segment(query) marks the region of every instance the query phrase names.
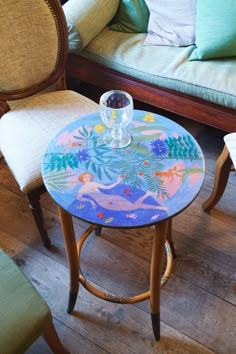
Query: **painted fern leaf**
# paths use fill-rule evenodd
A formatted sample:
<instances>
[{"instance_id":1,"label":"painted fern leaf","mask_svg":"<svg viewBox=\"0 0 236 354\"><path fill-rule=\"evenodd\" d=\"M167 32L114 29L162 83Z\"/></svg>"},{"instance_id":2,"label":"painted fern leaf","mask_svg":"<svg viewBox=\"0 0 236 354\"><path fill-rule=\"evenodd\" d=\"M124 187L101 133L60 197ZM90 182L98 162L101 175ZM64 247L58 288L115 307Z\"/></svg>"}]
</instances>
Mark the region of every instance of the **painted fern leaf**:
<instances>
[{"instance_id":1,"label":"painted fern leaf","mask_svg":"<svg viewBox=\"0 0 236 354\"><path fill-rule=\"evenodd\" d=\"M64 170L60 170L62 171L57 171L51 172L44 176L44 180L46 185L48 189L63 192L72 188L76 183L75 175L74 173L68 172Z\"/></svg>"}]
</instances>

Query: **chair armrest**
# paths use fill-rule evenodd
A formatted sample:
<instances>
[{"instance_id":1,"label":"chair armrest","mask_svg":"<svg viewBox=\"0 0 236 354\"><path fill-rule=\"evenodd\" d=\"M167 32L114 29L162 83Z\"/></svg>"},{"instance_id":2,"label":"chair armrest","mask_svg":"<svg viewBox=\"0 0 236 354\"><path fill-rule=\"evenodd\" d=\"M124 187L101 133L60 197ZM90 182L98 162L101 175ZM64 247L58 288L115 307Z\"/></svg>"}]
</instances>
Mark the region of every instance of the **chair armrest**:
<instances>
[{"instance_id":1,"label":"chair armrest","mask_svg":"<svg viewBox=\"0 0 236 354\"><path fill-rule=\"evenodd\" d=\"M116 13L119 5L120 0L69 0L63 7L63 8L67 22L71 27L69 34L69 45L70 43L70 38L77 36L81 41L80 46L80 50L86 46L105 26L109 23ZM70 50L70 44L69 47Z\"/></svg>"}]
</instances>

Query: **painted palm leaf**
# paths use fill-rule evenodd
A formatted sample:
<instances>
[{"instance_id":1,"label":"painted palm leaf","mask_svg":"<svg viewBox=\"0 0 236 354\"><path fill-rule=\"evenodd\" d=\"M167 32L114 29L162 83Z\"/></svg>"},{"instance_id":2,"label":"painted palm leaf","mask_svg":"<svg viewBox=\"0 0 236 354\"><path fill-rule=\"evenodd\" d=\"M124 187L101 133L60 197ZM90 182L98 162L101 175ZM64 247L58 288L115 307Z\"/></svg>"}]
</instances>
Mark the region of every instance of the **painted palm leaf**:
<instances>
[{"instance_id":1,"label":"painted palm leaf","mask_svg":"<svg viewBox=\"0 0 236 354\"><path fill-rule=\"evenodd\" d=\"M61 171L57 171L51 172L46 175L44 175L44 181L47 186L48 190L54 190L62 192L70 189L76 184L76 180L74 179L73 181L73 177L75 177L75 174L64 170L59 170Z\"/></svg>"}]
</instances>

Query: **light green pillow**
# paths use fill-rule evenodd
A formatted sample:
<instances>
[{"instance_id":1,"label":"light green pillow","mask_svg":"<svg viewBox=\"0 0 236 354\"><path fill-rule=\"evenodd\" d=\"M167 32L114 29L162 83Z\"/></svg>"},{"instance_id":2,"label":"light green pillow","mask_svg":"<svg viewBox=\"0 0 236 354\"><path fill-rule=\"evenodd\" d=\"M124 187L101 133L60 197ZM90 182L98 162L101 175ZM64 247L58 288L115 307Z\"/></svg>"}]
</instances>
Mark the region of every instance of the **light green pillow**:
<instances>
[{"instance_id":1,"label":"light green pillow","mask_svg":"<svg viewBox=\"0 0 236 354\"><path fill-rule=\"evenodd\" d=\"M149 17L149 11L147 6L144 0L121 0L118 10L110 26L110 29L115 31L135 33L143 33L147 32L147 29Z\"/></svg>"},{"instance_id":2,"label":"light green pillow","mask_svg":"<svg viewBox=\"0 0 236 354\"><path fill-rule=\"evenodd\" d=\"M82 40L82 39L79 32L76 30L75 26L70 23L67 23L68 37L68 49L69 53L78 53L83 49Z\"/></svg>"},{"instance_id":3,"label":"light green pillow","mask_svg":"<svg viewBox=\"0 0 236 354\"><path fill-rule=\"evenodd\" d=\"M197 0L196 19L195 43L196 47L191 54L189 60L196 60L236 56L236 0Z\"/></svg>"}]
</instances>

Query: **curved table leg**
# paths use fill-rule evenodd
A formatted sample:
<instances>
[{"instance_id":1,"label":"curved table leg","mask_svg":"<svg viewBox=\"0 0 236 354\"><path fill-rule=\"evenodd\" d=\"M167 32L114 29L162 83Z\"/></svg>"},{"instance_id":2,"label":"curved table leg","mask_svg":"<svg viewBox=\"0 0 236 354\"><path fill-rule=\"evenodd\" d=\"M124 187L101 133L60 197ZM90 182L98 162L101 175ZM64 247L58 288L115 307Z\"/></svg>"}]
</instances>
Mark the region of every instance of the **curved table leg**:
<instances>
[{"instance_id":1,"label":"curved table leg","mask_svg":"<svg viewBox=\"0 0 236 354\"><path fill-rule=\"evenodd\" d=\"M152 325L155 338L159 341L160 339L160 292L161 286L162 268L162 264L164 252L165 242L167 236L168 230L168 220L167 220L155 225L155 232L153 240L152 255L151 261L150 282L150 295L151 313Z\"/></svg>"},{"instance_id":2,"label":"curved table leg","mask_svg":"<svg viewBox=\"0 0 236 354\"><path fill-rule=\"evenodd\" d=\"M96 236L100 236L102 229L102 227L101 226L97 226L97 230L96 228L95 233Z\"/></svg>"},{"instance_id":3,"label":"curved table leg","mask_svg":"<svg viewBox=\"0 0 236 354\"><path fill-rule=\"evenodd\" d=\"M167 239L169 242L174 259L175 257L176 259L176 254L174 246L174 244L172 236L172 218L171 218L167 220L168 224L167 237Z\"/></svg>"},{"instance_id":4,"label":"curved table leg","mask_svg":"<svg viewBox=\"0 0 236 354\"><path fill-rule=\"evenodd\" d=\"M229 152L226 146L227 145L225 145L223 150L216 163L215 179L214 182L213 190L210 196L202 205L205 211L209 211L211 209L215 206L222 196L225 190L229 176L230 171L232 166L232 161L230 157Z\"/></svg>"},{"instance_id":5,"label":"curved table leg","mask_svg":"<svg viewBox=\"0 0 236 354\"><path fill-rule=\"evenodd\" d=\"M69 266L70 274L70 290L68 306L67 313L71 313L74 308L76 301L79 289L79 265L78 258L76 241L73 224L72 216L67 213L61 208L58 205L58 209L60 220L61 226L65 243L67 254Z\"/></svg>"}]
</instances>

